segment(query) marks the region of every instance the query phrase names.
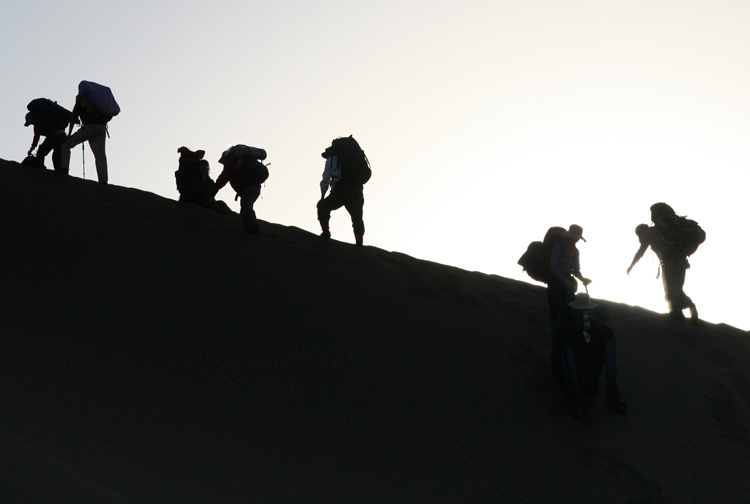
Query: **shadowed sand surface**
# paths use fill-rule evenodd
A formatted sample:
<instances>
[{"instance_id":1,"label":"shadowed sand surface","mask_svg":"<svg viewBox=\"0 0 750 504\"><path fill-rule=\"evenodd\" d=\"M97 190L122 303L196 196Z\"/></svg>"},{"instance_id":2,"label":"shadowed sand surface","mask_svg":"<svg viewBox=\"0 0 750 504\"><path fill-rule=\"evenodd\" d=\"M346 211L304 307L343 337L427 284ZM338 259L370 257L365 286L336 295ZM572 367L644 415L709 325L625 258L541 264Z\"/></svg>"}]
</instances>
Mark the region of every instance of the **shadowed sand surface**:
<instances>
[{"instance_id":1,"label":"shadowed sand surface","mask_svg":"<svg viewBox=\"0 0 750 504\"><path fill-rule=\"evenodd\" d=\"M671 324L664 315L621 304L609 303L617 339L620 387L631 408L625 418L603 409L603 392L594 400L592 420L578 423L549 368L548 312L544 287L441 265L373 247L323 240L301 229L261 221L264 236L244 235L239 216L223 216L139 190L65 177L0 160L2 327L0 357L0 501L4 503L230 503L287 502L750 503L750 334L726 325Z\"/></svg>"}]
</instances>

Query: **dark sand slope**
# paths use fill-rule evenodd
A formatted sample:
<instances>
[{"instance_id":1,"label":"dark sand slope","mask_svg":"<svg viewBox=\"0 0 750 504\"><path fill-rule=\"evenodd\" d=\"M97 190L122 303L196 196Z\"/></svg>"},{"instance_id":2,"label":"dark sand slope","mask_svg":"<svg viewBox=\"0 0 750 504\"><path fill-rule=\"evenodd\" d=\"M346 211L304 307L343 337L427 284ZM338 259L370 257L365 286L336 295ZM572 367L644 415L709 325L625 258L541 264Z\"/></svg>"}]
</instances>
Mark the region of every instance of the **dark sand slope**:
<instances>
[{"instance_id":1,"label":"dark sand slope","mask_svg":"<svg viewBox=\"0 0 750 504\"><path fill-rule=\"evenodd\" d=\"M261 222L264 236L244 236L238 217L221 216L141 191L24 169L15 163L0 161L2 336L0 346L0 501L4 503L126 503L369 502L750 503L750 335L727 325L674 325L659 314L620 304L609 304L618 338L621 389L631 405L626 418L604 410L599 398L591 423L575 422L548 366L547 301L542 287L449 267L378 249L324 240L297 228Z\"/></svg>"}]
</instances>

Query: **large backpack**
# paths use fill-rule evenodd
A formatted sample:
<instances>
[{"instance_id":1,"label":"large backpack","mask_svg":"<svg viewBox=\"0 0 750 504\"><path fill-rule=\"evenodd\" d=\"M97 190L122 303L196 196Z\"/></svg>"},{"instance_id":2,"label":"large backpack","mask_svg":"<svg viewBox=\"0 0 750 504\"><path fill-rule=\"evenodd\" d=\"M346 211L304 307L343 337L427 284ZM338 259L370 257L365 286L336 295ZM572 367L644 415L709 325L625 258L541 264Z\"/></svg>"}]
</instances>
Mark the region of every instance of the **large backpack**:
<instances>
[{"instance_id":1,"label":"large backpack","mask_svg":"<svg viewBox=\"0 0 750 504\"><path fill-rule=\"evenodd\" d=\"M654 227L661 241L665 252L674 255L691 256L706 239L706 233L697 222L684 216L677 215L672 208L664 203L657 203L651 207L652 215L652 219L655 225Z\"/></svg>"},{"instance_id":2,"label":"large backpack","mask_svg":"<svg viewBox=\"0 0 750 504\"><path fill-rule=\"evenodd\" d=\"M267 166L261 162L268 156L264 149L239 144L231 147L223 153L220 162L231 156L235 159L244 159L245 161L239 168L242 180L244 185L248 185L261 184L267 180L269 176L269 172Z\"/></svg>"},{"instance_id":3,"label":"large backpack","mask_svg":"<svg viewBox=\"0 0 750 504\"><path fill-rule=\"evenodd\" d=\"M269 178L269 172L266 165L265 165L259 160L251 158L248 158L243 165L240 166L240 171L246 184L251 185L264 183Z\"/></svg>"},{"instance_id":4,"label":"large backpack","mask_svg":"<svg viewBox=\"0 0 750 504\"><path fill-rule=\"evenodd\" d=\"M675 255L688 256L692 255L706 239L706 234L696 221L687 218L683 216L676 216L673 228L664 228L659 226L655 226L666 246L667 252Z\"/></svg>"},{"instance_id":5,"label":"large backpack","mask_svg":"<svg viewBox=\"0 0 750 504\"><path fill-rule=\"evenodd\" d=\"M331 145L330 152L334 155L336 155L341 172L341 182L345 184L359 185L363 185L367 183L371 177L372 173L370 165L366 155L357 142L351 135L347 137L340 137L333 140Z\"/></svg>"},{"instance_id":6,"label":"large backpack","mask_svg":"<svg viewBox=\"0 0 750 504\"><path fill-rule=\"evenodd\" d=\"M42 133L49 133L60 130L64 130L68 126L72 119L72 112L59 105L55 102L46 98L38 98L33 100L27 105L27 109L31 112L34 117L46 121L46 130Z\"/></svg>"},{"instance_id":7,"label":"large backpack","mask_svg":"<svg viewBox=\"0 0 750 504\"><path fill-rule=\"evenodd\" d=\"M529 244L526 251L517 262L531 278L539 282L548 283L550 278L550 262L552 251L555 245L560 242L561 237L561 233L566 232L565 228L555 226L548 229L543 241L535 241Z\"/></svg>"},{"instance_id":8,"label":"large backpack","mask_svg":"<svg viewBox=\"0 0 750 504\"><path fill-rule=\"evenodd\" d=\"M106 86L93 82L84 80L79 83L78 90L78 95L85 100L103 117L108 121L109 120L120 113L120 108L115 99L110 88Z\"/></svg>"}]
</instances>

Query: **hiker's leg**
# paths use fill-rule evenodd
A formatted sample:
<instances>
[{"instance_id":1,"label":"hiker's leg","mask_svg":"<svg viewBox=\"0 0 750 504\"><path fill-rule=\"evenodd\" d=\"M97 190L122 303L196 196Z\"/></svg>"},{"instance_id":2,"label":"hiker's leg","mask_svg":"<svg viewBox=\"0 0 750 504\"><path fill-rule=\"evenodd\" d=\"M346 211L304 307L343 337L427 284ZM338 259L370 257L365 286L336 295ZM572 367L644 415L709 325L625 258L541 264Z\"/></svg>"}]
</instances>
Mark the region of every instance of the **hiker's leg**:
<instances>
[{"instance_id":1,"label":"hiker's leg","mask_svg":"<svg viewBox=\"0 0 750 504\"><path fill-rule=\"evenodd\" d=\"M363 212L364 200L362 187L352 188L351 192L345 203L345 207L351 217L353 230L355 237L356 245L362 245L363 241L363 236L365 232L365 226L363 220Z\"/></svg>"},{"instance_id":2,"label":"hiker's leg","mask_svg":"<svg viewBox=\"0 0 750 504\"><path fill-rule=\"evenodd\" d=\"M606 383L606 408L614 410L619 414L624 415L627 411L627 402L621 397L617 383L616 372L616 347L615 338L613 337L605 342L604 352L604 356Z\"/></svg>"},{"instance_id":3,"label":"hiker's leg","mask_svg":"<svg viewBox=\"0 0 750 504\"><path fill-rule=\"evenodd\" d=\"M78 131L67 138L61 146L60 167L60 171L66 174L69 173L69 168L71 153L71 149L76 146L89 139L91 132L86 126L82 126Z\"/></svg>"},{"instance_id":4,"label":"hiker's leg","mask_svg":"<svg viewBox=\"0 0 750 504\"><path fill-rule=\"evenodd\" d=\"M39 147L36 154L37 159L44 165L44 159L55 147L59 145L56 141L54 134L46 136L44 140ZM53 166L54 164L54 154L53 156ZM57 139L59 143L59 138L57 138Z\"/></svg>"},{"instance_id":5,"label":"hiker's leg","mask_svg":"<svg viewBox=\"0 0 750 504\"><path fill-rule=\"evenodd\" d=\"M330 219L332 211L342 207L345 203L344 194L337 184L328 196L317 203L317 214L318 220L322 222L331 220Z\"/></svg>"},{"instance_id":6,"label":"hiker's leg","mask_svg":"<svg viewBox=\"0 0 750 504\"><path fill-rule=\"evenodd\" d=\"M243 219L243 225L246 232L257 234L261 234L254 208L254 204L260 195L261 188L259 184L253 184L244 188L240 195L240 214Z\"/></svg>"},{"instance_id":7,"label":"hiker's leg","mask_svg":"<svg viewBox=\"0 0 750 504\"><path fill-rule=\"evenodd\" d=\"M97 174L99 182L106 184L108 181L108 169L106 153L106 124L94 124L91 125L93 133L89 140L89 144L94 156Z\"/></svg>"},{"instance_id":8,"label":"hiker's leg","mask_svg":"<svg viewBox=\"0 0 750 504\"><path fill-rule=\"evenodd\" d=\"M59 131L54 133L53 147L52 156L53 167L56 172L62 173L61 165L62 145L65 141L67 137L63 131Z\"/></svg>"},{"instance_id":9,"label":"hiker's leg","mask_svg":"<svg viewBox=\"0 0 750 504\"><path fill-rule=\"evenodd\" d=\"M662 271L667 299L670 309L670 313L677 315L681 314L682 310L689 306L688 299L683 290L687 263L685 260L675 259L663 261Z\"/></svg>"},{"instance_id":10,"label":"hiker's leg","mask_svg":"<svg viewBox=\"0 0 750 504\"><path fill-rule=\"evenodd\" d=\"M330 228L330 221L331 220L328 219L324 220L319 220L319 222L321 227L321 231L322 231L320 236L324 238L329 238L331 237Z\"/></svg>"},{"instance_id":11,"label":"hiker's leg","mask_svg":"<svg viewBox=\"0 0 750 504\"><path fill-rule=\"evenodd\" d=\"M549 308L549 324L552 343L551 361L551 367L554 374L559 376L562 372L561 361L562 363L562 349L558 327L558 321L560 312L559 308L562 303L561 295L564 293L564 288L556 279L551 279L548 283L547 292L547 296Z\"/></svg>"},{"instance_id":12,"label":"hiker's leg","mask_svg":"<svg viewBox=\"0 0 750 504\"><path fill-rule=\"evenodd\" d=\"M583 418L584 414L582 395L578 381L576 368L574 351L571 347L567 346L562 349L562 367L566 385L573 408L573 416L579 419Z\"/></svg>"},{"instance_id":13,"label":"hiker's leg","mask_svg":"<svg viewBox=\"0 0 750 504\"><path fill-rule=\"evenodd\" d=\"M608 382L616 378L616 346L615 339L611 338L605 342L604 351L604 358L605 376Z\"/></svg>"},{"instance_id":14,"label":"hiker's leg","mask_svg":"<svg viewBox=\"0 0 750 504\"><path fill-rule=\"evenodd\" d=\"M696 306L688 296L687 299L689 303L688 307L690 311L691 317L691 319L696 320L700 319L699 318L699 317Z\"/></svg>"}]
</instances>

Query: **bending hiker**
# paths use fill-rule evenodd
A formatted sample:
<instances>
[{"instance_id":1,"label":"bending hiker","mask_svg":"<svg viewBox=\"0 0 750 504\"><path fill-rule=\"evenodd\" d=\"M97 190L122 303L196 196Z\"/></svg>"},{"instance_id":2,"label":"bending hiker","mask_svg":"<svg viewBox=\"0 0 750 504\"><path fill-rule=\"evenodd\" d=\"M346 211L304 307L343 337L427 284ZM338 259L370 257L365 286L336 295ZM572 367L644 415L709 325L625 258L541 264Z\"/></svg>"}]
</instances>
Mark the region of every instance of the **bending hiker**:
<instances>
[{"instance_id":1,"label":"bending hiker","mask_svg":"<svg viewBox=\"0 0 750 504\"><path fill-rule=\"evenodd\" d=\"M561 343L559 329L559 320L561 312L567 304L573 300L578 288L577 277L586 287L592 281L583 277L580 270L579 252L576 245L579 240L587 241L582 237L582 227L573 223L568 230L560 233L559 238L552 249L549 264L549 278L547 292L550 314L550 321L553 343L552 357L551 361L553 370L557 375L561 371L559 366L561 350Z\"/></svg>"},{"instance_id":2,"label":"bending hiker","mask_svg":"<svg viewBox=\"0 0 750 504\"><path fill-rule=\"evenodd\" d=\"M562 348L562 362L564 382L573 406L573 415L580 420L586 416L587 408L584 399L594 394L598 387L599 377L603 365L605 369L606 385L606 407L622 415L627 412L627 403L620 395L616 379L616 353L614 332L608 324L609 314L605 306L592 302L588 293L577 293L573 301L567 304L561 312L560 329Z\"/></svg>"},{"instance_id":3,"label":"bending hiker","mask_svg":"<svg viewBox=\"0 0 750 504\"><path fill-rule=\"evenodd\" d=\"M261 234L253 205L260 195L262 183L267 179L269 174L267 168L261 161L266 158L265 150L243 145L236 145L223 152L219 161L223 166L223 170L217 179L214 189L214 195L229 182L231 186L236 192L240 200L241 207L240 214L243 219L244 232L255 234Z\"/></svg>"},{"instance_id":4,"label":"bending hiker","mask_svg":"<svg viewBox=\"0 0 750 504\"><path fill-rule=\"evenodd\" d=\"M364 203L363 186L369 179L371 175L371 170L368 159L356 140L350 136L334 139L329 147L322 153L322 157L326 160L325 167L320 185L321 191L321 198L317 204L317 215L322 229L321 238L331 238L329 223L332 211L344 206L351 217L356 245L362 246L365 229L363 218L363 209ZM329 187L331 193L326 197Z\"/></svg>"},{"instance_id":5,"label":"bending hiker","mask_svg":"<svg viewBox=\"0 0 750 504\"><path fill-rule=\"evenodd\" d=\"M72 148L84 142L88 142L95 159L98 181L104 184L108 183L108 168L105 145L108 134L107 123L121 111L109 88L89 81L80 81L75 105L72 112L74 117L70 125L68 134L72 133L73 123L77 124L82 123L82 127L73 135L68 137L62 146L62 165L61 170L68 174Z\"/></svg>"},{"instance_id":6,"label":"bending hiker","mask_svg":"<svg viewBox=\"0 0 750 504\"><path fill-rule=\"evenodd\" d=\"M687 270L690 266L687 258L697 250L698 246L705 240L706 234L696 222L681 216L677 216L672 208L665 203L657 203L651 206L651 218L654 225L650 226L643 224L637 226L635 232L639 239L640 246L627 270L628 275L650 246L660 261L661 274L667 303L669 308L670 317L677 320L684 320L683 309L689 309L693 321L698 321L698 314L695 304L685 293L683 289Z\"/></svg>"},{"instance_id":7,"label":"bending hiker","mask_svg":"<svg viewBox=\"0 0 750 504\"><path fill-rule=\"evenodd\" d=\"M180 194L179 201L189 203L196 204L221 213L229 214L233 213L226 203L214 199L215 189L215 183L209 175L210 169L208 161L203 158L205 151L199 150L194 152L184 146L177 149L180 156L178 169L175 173L176 185Z\"/></svg>"},{"instance_id":8,"label":"bending hiker","mask_svg":"<svg viewBox=\"0 0 750 504\"><path fill-rule=\"evenodd\" d=\"M52 159L54 170L59 173L63 173L61 161L62 151L62 145L67 137L65 131L72 119L72 113L56 103L46 98L38 98L30 102L27 107L29 111L25 117L25 126L34 125L34 136L24 164L28 164L33 166L44 167L44 159L48 153L52 151ZM40 135L45 137L34 157L33 152L40 140Z\"/></svg>"}]
</instances>

